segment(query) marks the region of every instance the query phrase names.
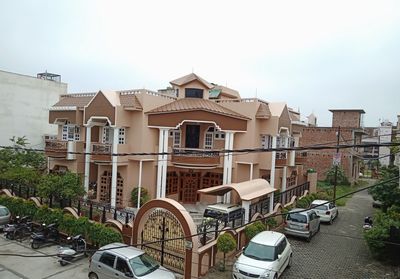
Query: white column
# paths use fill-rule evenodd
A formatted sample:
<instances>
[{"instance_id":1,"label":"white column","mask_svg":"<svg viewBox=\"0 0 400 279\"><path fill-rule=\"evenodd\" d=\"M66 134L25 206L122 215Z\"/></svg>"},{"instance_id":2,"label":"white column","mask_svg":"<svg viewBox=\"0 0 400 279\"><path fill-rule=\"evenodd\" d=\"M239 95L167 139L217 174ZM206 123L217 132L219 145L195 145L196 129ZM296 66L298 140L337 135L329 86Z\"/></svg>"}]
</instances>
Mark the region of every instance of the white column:
<instances>
[{"instance_id":1,"label":"white column","mask_svg":"<svg viewBox=\"0 0 400 279\"><path fill-rule=\"evenodd\" d=\"M274 208L274 193L273 191L270 195L270 212L273 212Z\"/></svg>"},{"instance_id":2,"label":"white column","mask_svg":"<svg viewBox=\"0 0 400 279\"><path fill-rule=\"evenodd\" d=\"M157 178L157 198L162 198L166 196L166 185L167 165L167 161L168 155L166 154L163 155L159 154L158 157ZM159 148L158 152L160 153L167 153L168 151L168 128L160 128L159 131Z\"/></svg>"},{"instance_id":3,"label":"white column","mask_svg":"<svg viewBox=\"0 0 400 279\"><path fill-rule=\"evenodd\" d=\"M232 152L229 152L224 154L224 159L223 180L223 184L230 184L232 181L232 174L233 156ZM229 132L225 132L225 150L232 150L233 146L234 132L230 131ZM227 203L231 202L230 201L230 193L227 193L224 198L224 202Z\"/></svg>"},{"instance_id":4,"label":"white column","mask_svg":"<svg viewBox=\"0 0 400 279\"><path fill-rule=\"evenodd\" d=\"M253 168L254 164L252 163L250 163L250 175L249 180L252 180L253 178Z\"/></svg>"},{"instance_id":5,"label":"white column","mask_svg":"<svg viewBox=\"0 0 400 279\"><path fill-rule=\"evenodd\" d=\"M117 180L118 156L112 156L112 169L111 198L111 205L112 207L116 207L116 200ZM113 127L113 137L112 150L112 154L117 154L118 152L118 144L119 132L119 128L115 127L114 129Z\"/></svg>"},{"instance_id":6,"label":"white column","mask_svg":"<svg viewBox=\"0 0 400 279\"><path fill-rule=\"evenodd\" d=\"M287 166L283 167L282 177L282 181L281 192L286 191L286 186L287 180L286 175L287 177L287 167L285 167ZM283 200L283 204L286 204L286 200Z\"/></svg>"},{"instance_id":7,"label":"white column","mask_svg":"<svg viewBox=\"0 0 400 279\"><path fill-rule=\"evenodd\" d=\"M86 129L86 136L85 161L85 166L84 183L84 187L86 194L86 196L89 190L89 185L90 167L90 163L91 155L90 157L91 149L91 126L87 126Z\"/></svg>"},{"instance_id":8,"label":"white column","mask_svg":"<svg viewBox=\"0 0 400 279\"><path fill-rule=\"evenodd\" d=\"M137 209L141 208L140 207L141 190L142 185L141 187L142 175L142 170L143 160L140 160L139 163L139 170L138 187L138 192Z\"/></svg>"},{"instance_id":9,"label":"white column","mask_svg":"<svg viewBox=\"0 0 400 279\"><path fill-rule=\"evenodd\" d=\"M271 157L271 167L270 180L270 184L272 188L274 188L275 180L275 169L276 155L276 151L272 151ZM273 136L272 139L272 148L274 149L276 148L277 140L276 136Z\"/></svg>"},{"instance_id":10,"label":"white column","mask_svg":"<svg viewBox=\"0 0 400 279\"><path fill-rule=\"evenodd\" d=\"M247 224L250 220L249 221L250 205L250 201L242 201L242 209L243 207L245 211L244 220L244 224Z\"/></svg>"}]
</instances>

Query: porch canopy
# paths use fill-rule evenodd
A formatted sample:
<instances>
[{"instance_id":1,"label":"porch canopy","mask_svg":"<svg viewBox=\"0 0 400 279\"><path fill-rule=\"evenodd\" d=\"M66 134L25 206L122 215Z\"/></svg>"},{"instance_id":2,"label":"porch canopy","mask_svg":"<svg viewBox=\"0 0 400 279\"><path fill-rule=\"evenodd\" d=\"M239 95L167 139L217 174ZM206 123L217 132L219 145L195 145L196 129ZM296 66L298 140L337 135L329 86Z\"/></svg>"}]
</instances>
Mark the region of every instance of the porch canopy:
<instances>
[{"instance_id":1,"label":"porch canopy","mask_svg":"<svg viewBox=\"0 0 400 279\"><path fill-rule=\"evenodd\" d=\"M271 186L267 180L263 179L253 179L255 180L244 181L246 182L228 184L210 187L205 189L198 190L198 193L217 196L222 196L231 191L235 191L238 195L242 202L242 206L245 210L245 223L249 222L250 216L249 217L250 209L250 205L253 200L257 200L270 194L270 206L269 211L272 212L273 200L273 193L277 190Z\"/></svg>"}]
</instances>

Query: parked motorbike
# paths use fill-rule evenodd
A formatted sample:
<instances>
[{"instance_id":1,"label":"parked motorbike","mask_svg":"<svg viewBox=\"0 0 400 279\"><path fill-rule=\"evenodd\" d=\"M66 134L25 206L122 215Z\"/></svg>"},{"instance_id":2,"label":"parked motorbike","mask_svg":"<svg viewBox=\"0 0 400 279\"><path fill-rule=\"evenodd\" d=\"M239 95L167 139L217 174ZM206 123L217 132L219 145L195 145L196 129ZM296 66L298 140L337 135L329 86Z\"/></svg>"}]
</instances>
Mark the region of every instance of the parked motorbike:
<instances>
[{"instance_id":1,"label":"parked motorbike","mask_svg":"<svg viewBox=\"0 0 400 279\"><path fill-rule=\"evenodd\" d=\"M71 262L81 258L87 256L86 249L86 242L84 238L80 235L75 235L77 236L69 237L66 239L71 243L67 246L62 246L58 247L58 252L56 256L60 258L59 261L61 266L64 266Z\"/></svg>"},{"instance_id":2,"label":"parked motorbike","mask_svg":"<svg viewBox=\"0 0 400 279\"><path fill-rule=\"evenodd\" d=\"M31 236L31 248L33 249L37 249L41 246L47 244L54 243L58 243L60 235L59 234L58 227L56 223L51 223L53 224L45 225L47 224L42 224L42 228L40 232L32 233Z\"/></svg>"},{"instance_id":3,"label":"parked motorbike","mask_svg":"<svg viewBox=\"0 0 400 279\"><path fill-rule=\"evenodd\" d=\"M368 230L372 228L373 226L373 221L371 217L369 216L368 216L364 218L364 222L363 227L364 230Z\"/></svg>"},{"instance_id":4,"label":"parked motorbike","mask_svg":"<svg viewBox=\"0 0 400 279\"><path fill-rule=\"evenodd\" d=\"M6 238L12 240L17 239L25 233L25 231L31 231L32 229L32 223L30 222L30 218L27 216L22 217L18 216L16 216L13 221L12 223L6 225L6 226L3 230Z\"/></svg>"}]
</instances>

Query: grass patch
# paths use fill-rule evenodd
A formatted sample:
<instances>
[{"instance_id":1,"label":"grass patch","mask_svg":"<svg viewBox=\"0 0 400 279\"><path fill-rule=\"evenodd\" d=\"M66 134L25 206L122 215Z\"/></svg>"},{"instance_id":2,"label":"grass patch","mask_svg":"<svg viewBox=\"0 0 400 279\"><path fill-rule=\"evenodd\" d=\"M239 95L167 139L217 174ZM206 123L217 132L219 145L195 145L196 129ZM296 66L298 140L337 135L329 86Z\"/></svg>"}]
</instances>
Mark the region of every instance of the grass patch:
<instances>
[{"instance_id":1,"label":"grass patch","mask_svg":"<svg viewBox=\"0 0 400 279\"><path fill-rule=\"evenodd\" d=\"M368 183L364 181L360 181L357 185L352 186L348 185L337 185L336 190L336 197L340 197L341 196L349 193L367 184ZM334 199L333 198L333 192L334 187L329 182L323 181L318 181L317 186L317 192L323 192L326 194L326 198L330 200ZM339 206L345 206L347 201L351 198L351 195L344 198L339 199L336 201L336 205Z\"/></svg>"}]
</instances>

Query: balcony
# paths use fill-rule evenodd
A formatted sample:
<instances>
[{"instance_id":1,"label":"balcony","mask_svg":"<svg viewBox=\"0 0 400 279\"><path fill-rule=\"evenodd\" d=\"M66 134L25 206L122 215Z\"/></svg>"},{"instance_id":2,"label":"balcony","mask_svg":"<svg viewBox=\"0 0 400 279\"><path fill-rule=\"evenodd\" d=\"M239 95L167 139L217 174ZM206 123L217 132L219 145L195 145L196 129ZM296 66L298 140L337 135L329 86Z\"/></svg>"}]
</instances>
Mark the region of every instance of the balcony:
<instances>
[{"instance_id":1,"label":"balcony","mask_svg":"<svg viewBox=\"0 0 400 279\"><path fill-rule=\"evenodd\" d=\"M191 166L210 166L214 167L220 164L220 159L219 150L203 149L179 148L173 148L173 151L171 161L173 164Z\"/></svg>"},{"instance_id":2,"label":"balcony","mask_svg":"<svg viewBox=\"0 0 400 279\"><path fill-rule=\"evenodd\" d=\"M113 159L111 159L112 149L112 144L92 143L91 146L91 160L94 161L105 161L109 162Z\"/></svg>"},{"instance_id":3,"label":"balcony","mask_svg":"<svg viewBox=\"0 0 400 279\"><path fill-rule=\"evenodd\" d=\"M79 153L84 151L84 143L79 141L78 142L72 141L49 140L46 140L45 143L45 154L50 157L63 159L70 160L76 160L77 155L75 152Z\"/></svg>"},{"instance_id":4,"label":"balcony","mask_svg":"<svg viewBox=\"0 0 400 279\"><path fill-rule=\"evenodd\" d=\"M296 151L295 160L296 164L302 164L306 163L307 159L307 152L301 151L302 152Z\"/></svg>"},{"instance_id":5,"label":"balcony","mask_svg":"<svg viewBox=\"0 0 400 279\"><path fill-rule=\"evenodd\" d=\"M283 151L279 151L281 152L276 152L276 157L275 164L277 167L282 166L286 166L287 164L287 152Z\"/></svg>"}]
</instances>

